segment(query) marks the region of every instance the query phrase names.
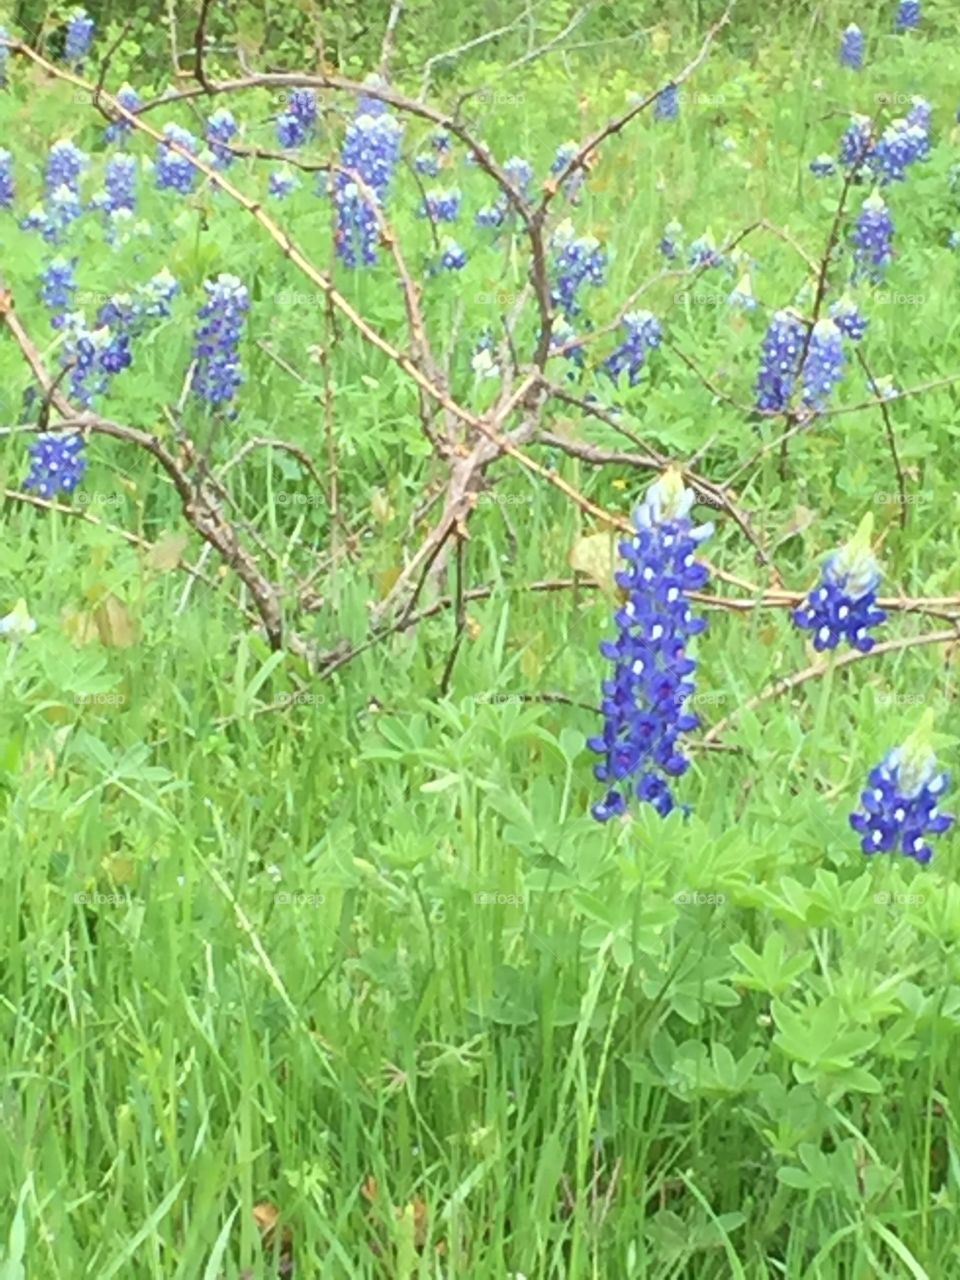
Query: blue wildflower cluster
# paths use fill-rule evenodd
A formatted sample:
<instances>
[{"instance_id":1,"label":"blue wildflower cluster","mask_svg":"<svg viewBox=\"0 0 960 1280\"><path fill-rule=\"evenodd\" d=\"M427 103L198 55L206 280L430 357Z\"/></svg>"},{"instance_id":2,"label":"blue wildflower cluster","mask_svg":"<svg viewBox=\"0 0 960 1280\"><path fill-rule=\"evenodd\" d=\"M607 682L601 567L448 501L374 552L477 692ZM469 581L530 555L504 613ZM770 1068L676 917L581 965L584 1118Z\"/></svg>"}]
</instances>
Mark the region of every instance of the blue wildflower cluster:
<instances>
[{"instance_id":1,"label":"blue wildflower cluster","mask_svg":"<svg viewBox=\"0 0 960 1280\"><path fill-rule=\"evenodd\" d=\"M702 236L696 239L689 248L687 260L689 268L706 267L721 267L727 264L724 257L718 250L712 233L708 231Z\"/></svg>"},{"instance_id":2,"label":"blue wildflower cluster","mask_svg":"<svg viewBox=\"0 0 960 1280\"><path fill-rule=\"evenodd\" d=\"M830 306L829 314L842 334L853 341L860 341L865 335L869 322L861 313L855 301L846 294Z\"/></svg>"},{"instance_id":3,"label":"blue wildflower cluster","mask_svg":"<svg viewBox=\"0 0 960 1280\"><path fill-rule=\"evenodd\" d=\"M126 82L118 91L115 96L118 103L126 110L135 114L143 104L138 91ZM133 126L121 117L107 125L104 134L105 141L109 143L120 141L127 137L132 131Z\"/></svg>"},{"instance_id":4,"label":"blue wildflower cluster","mask_svg":"<svg viewBox=\"0 0 960 1280\"><path fill-rule=\"evenodd\" d=\"M825 318L818 321L813 327L802 371L803 397L804 403L814 408L822 408L832 391L842 378L845 360L843 349L841 331L833 319Z\"/></svg>"},{"instance_id":5,"label":"blue wildflower cluster","mask_svg":"<svg viewBox=\"0 0 960 1280\"><path fill-rule=\"evenodd\" d=\"M859 167L866 163L873 146L873 139L870 118L859 114L853 114L849 125L841 138L839 150L839 161L845 167Z\"/></svg>"},{"instance_id":6,"label":"blue wildflower cluster","mask_svg":"<svg viewBox=\"0 0 960 1280\"><path fill-rule=\"evenodd\" d=\"M54 498L59 492L71 494L82 479L87 467L84 436L76 432L61 433L42 433L29 447L31 466L23 485L24 489L48 500Z\"/></svg>"},{"instance_id":7,"label":"blue wildflower cluster","mask_svg":"<svg viewBox=\"0 0 960 1280\"><path fill-rule=\"evenodd\" d=\"M72 13L67 22L64 45L64 60L76 68L82 64L91 46L95 25L93 20L83 8L77 8Z\"/></svg>"},{"instance_id":8,"label":"blue wildflower cluster","mask_svg":"<svg viewBox=\"0 0 960 1280\"><path fill-rule=\"evenodd\" d=\"M355 116L348 127L341 151L340 165L359 176L372 195L376 208L348 173L337 172L334 185L334 197L337 217L336 236L336 253L348 266L371 265L376 262L379 235L377 209L384 206L390 183L399 155L403 127L393 115L382 109L374 113L362 113Z\"/></svg>"},{"instance_id":9,"label":"blue wildflower cluster","mask_svg":"<svg viewBox=\"0 0 960 1280\"><path fill-rule=\"evenodd\" d=\"M289 196L300 184L296 175L286 170L275 170L270 173L268 180L268 194L275 199L282 200Z\"/></svg>"},{"instance_id":10,"label":"blue wildflower cluster","mask_svg":"<svg viewBox=\"0 0 960 1280\"><path fill-rule=\"evenodd\" d=\"M879 567L870 547L873 520L869 516L864 519L854 538L825 562L819 584L811 590L803 604L793 612L793 620L798 627L812 631L814 648L819 651L832 650L843 640L861 652L869 652L875 641L868 631L886 620L886 612L876 606L877 590L881 576Z\"/></svg>"},{"instance_id":11,"label":"blue wildflower cluster","mask_svg":"<svg viewBox=\"0 0 960 1280\"><path fill-rule=\"evenodd\" d=\"M842 65L852 69L859 70L863 66L865 47L864 34L856 24L850 24L843 33L841 41L840 54L840 61Z\"/></svg>"},{"instance_id":12,"label":"blue wildflower cluster","mask_svg":"<svg viewBox=\"0 0 960 1280\"><path fill-rule=\"evenodd\" d=\"M223 273L214 280L204 281L207 300L197 313L200 323L195 332L194 358L197 362L191 389L212 407L217 408L231 400L243 379L239 362L238 344L246 313L249 309L249 296L246 288L236 276Z\"/></svg>"},{"instance_id":13,"label":"blue wildflower cluster","mask_svg":"<svg viewBox=\"0 0 960 1280\"><path fill-rule=\"evenodd\" d=\"M627 373L629 385L634 387L639 379L648 352L660 345L662 338L662 329L656 317L650 311L639 311L624 314L622 326L626 331L626 337L604 363L604 367L613 380L617 381L623 372Z\"/></svg>"},{"instance_id":14,"label":"blue wildflower cluster","mask_svg":"<svg viewBox=\"0 0 960 1280\"><path fill-rule=\"evenodd\" d=\"M421 175L431 177L436 177L439 172L439 163L435 155L428 152L421 152L414 157L413 164L414 170Z\"/></svg>"},{"instance_id":15,"label":"blue wildflower cluster","mask_svg":"<svg viewBox=\"0 0 960 1280\"><path fill-rule=\"evenodd\" d=\"M440 260L441 268L447 270L460 270L466 265L468 258L466 251L455 241L449 237L444 240Z\"/></svg>"},{"instance_id":16,"label":"blue wildflower cluster","mask_svg":"<svg viewBox=\"0 0 960 1280\"><path fill-rule=\"evenodd\" d=\"M690 639L705 630L706 620L693 616L687 592L702 588L708 579L708 569L695 561L697 545L712 533L711 526L694 527L688 515L694 499L677 472L670 472L652 485L634 517L636 537L621 541L619 550L628 567L616 573L616 581L628 598L616 612L617 639L601 643L601 654L615 663L613 676L602 683L603 732L587 740L589 748L604 757L594 770L597 780L610 784L606 796L591 809L600 822L624 813L628 805L623 783L630 779L637 798L652 805L662 817L676 807L669 780L683 775L690 763L678 747L679 736L696 728L700 720L685 707L695 688L692 677L697 665L687 652Z\"/></svg>"},{"instance_id":17,"label":"blue wildflower cluster","mask_svg":"<svg viewBox=\"0 0 960 1280\"><path fill-rule=\"evenodd\" d=\"M577 297L582 286L587 283L596 286L604 282L606 267L606 256L598 240L591 236L575 237L572 226L568 219L557 227L551 242L554 280L552 295L553 302L560 307L566 320L570 320L582 310Z\"/></svg>"},{"instance_id":18,"label":"blue wildflower cluster","mask_svg":"<svg viewBox=\"0 0 960 1280\"><path fill-rule=\"evenodd\" d=\"M108 214L113 214L119 210L134 211L136 207L136 187L137 163L134 157L127 153L122 152L112 156L108 161L104 177L104 189L93 198L93 205L104 210Z\"/></svg>"},{"instance_id":19,"label":"blue wildflower cluster","mask_svg":"<svg viewBox=\"0 0 960 1280\"><path fill-rule=\"evenodd\" d=\"M671 261L675 260L679 255L681 248L682 225L678 222L672 221L665 228L658 246L660 253L666 258Z\"/></svg>"},{"instance_id":20,"label":"blue wildflower cluster","mask_svg":"<svg viewBox=\"0 0 960 1280\"><path fill-rule=\"evenodd\" d=\"M428 218L434 222L455 222L459 216L462 197L461 191L457 188L449 189L433 189L426 192L424 199L417 212L419 217Z\"/></svg>"},{"instance_id":21,"label":"blue wildflower cluster","mask_svg":"<svg viewBox=\"0 0 960 1280\"><path fill-rule=\"evenodd\" d=\"M77 195L79 189L80 180L89 163L89 157L69 140L60 140L51 147L47 159L44 178L46 193L50 196L63 186Z\"/></svg>"},{"instance_id":22,"label":"blue wildflower cluster","mask_svg":"<svg viewBox=\"0 0 960 1280\"><path fill-rule=\"evenodd\" d=\"M921 6L918 0L901 0L895 18L895 29L900 32L918 27L921 19Z\"/></svg>"},{"instance_id":23,"label":"blue wildflower cluster","mask_svg":"<svg viewBox=\"0 0 960 1280\"><path fill-rule=\"evenodd\" d=\"M221 107L208 118L206 128L206 140L214 158L214 167L220 170L227 170L236 158L230 148L230 144L239 132L239 127L233 114L227 109Z\"/></svg>"},{"instance_id":24,"label":"blue wildflower cluster","mask_svg":"<svg viewBox=\"0 0 960 1280\"><path fill-rule=\"evenodd\" d=\"M73 296L77 288L74 273L75 261L57 257L49 262L41 275L41 299L46 307L51 311L51 325L55 330L63 327L65 314L70 308Z\"/></svg>"},{"instance_id":25,"label":"blue wildflower cluster","mask_svg":"<svg viewBox=\"0 0 960 1280\"><path fill-rule=\"evenodd\" d=\"M289 93L285 110L278 117L276 123L276 135L280 146L286 149L295 149L304 144L314 133L317 119L317 106L314 92L309 89L293 89Z\"/></svg>"},{"instance_id":26,"label":"blue wildflower cluster","mask_svg":"<svg viewBox=\"0 0 960 1280\"><path fill-rule=\"evenodd\" d=\"M880 195L875 192L863 202L852 236L854 249L853 278L857 280L865 277L877 282L883 279L887 266L893 257L892 242L894 228L888 208Z\"/></svg>"},{"instance_id":27,"label":"blue wildflower cluster","mask_svg":"<svg viewBox=\"0 0 960 1280\"><path fill-rule=\"evenodd\" d=\"M164 127L163 134L166 141L158 144L156 152L155 167L156 186L160 189L171 189L185 195L193 190L200 172L185 156L174 150L168 143L175 144L193 156L199 155L200 143L190 132L174 123L169 123Z\"/></svg>"},{"instance_id":28,"label":"blue wildflower cluster","mask_svg":"<svg viewBox=\"0 0 960 1280\"><path fill-rule=\"evenodd\" d=\"M803 322L789 310L779 310L771 320L762 344L760 365L755 390L757 408L762 411L781 411L787 407L791 396L806 333Z\"/></svg>"},{"instance_id":29,"label":"blue wildflower cluster","mask_svg":"<svg viewBox=\"0 0 960 1280\"><path fill-rule=\"evenodd\" d=\"M836 173L836 166L832 157L826 153L822 153L810 161L809 168L810 172L816 177L820 178L832 176Z\"/></svg>"},{"instance_id":30,"label":"blue wildflower cluster","mask_svg":"<svg viewBox=\"0 0 960 1280\"><path fill-rule=\"evenodd\" d=\"M0 147L0 208L11 208L14 200L15 190L12 167L12 157L10 152Z\"/></svg>"},{"instance_id":31,"label":"blue wildflower cluster","mask_svg":"<svg viewBox=\"0 0 960 1280\"><path fill-rule=\"evenodd\" d=\"M918 122L924 118L922 111L917 113L912 124L909 119L896 119L886 128L867 157L867 163L877 182L882 185L905 180L907 168L930 155L930 143L927 125Z\"/></svg>"},{"instance_id":32,"label":"blue wildflower cluster","mask_svg":"<svg viewBox=\"0 0 960 1280\"><path fill-rule=\"evenodd\" d=\"M658 94L654 102L654 118L658 121L673 121L679 116L679 94L676 84L669 84Z\"/></svg>"},{"instance_id":33,"label":"blue wildflower cluster","mask_svg":"<svg viewBox=\"0 0 960 1280\"><path fill-rule=\"evenodd\" d=\"M868 775L867 785L860 797L861 809L850 815L850 826L861 835L861 848L865 854L898 851L923 865L930 861L933 852L927 837L944 833L956 821L953 815L940 812L939 805L949 786L949 774L939 768L936 756L927 743L931 718L929 712L917 729L902 746L889 750L884 758Z\"/></svg>"}]
</instances>

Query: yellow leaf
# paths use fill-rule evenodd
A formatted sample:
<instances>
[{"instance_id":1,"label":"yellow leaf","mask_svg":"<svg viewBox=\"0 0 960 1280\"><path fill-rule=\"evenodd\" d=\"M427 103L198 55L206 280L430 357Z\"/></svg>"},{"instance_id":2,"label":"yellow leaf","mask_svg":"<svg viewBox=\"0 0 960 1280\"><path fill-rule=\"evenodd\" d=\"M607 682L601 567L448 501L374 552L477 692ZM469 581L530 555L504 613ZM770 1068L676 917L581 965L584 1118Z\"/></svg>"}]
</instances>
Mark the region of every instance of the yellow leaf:
<instances>
[{"instance_id":1,"label":"yellow leaf","mask_svg":"<svg viewBox=\"0 0 960 1280\"><path fill-rule=\"evenodd\" d=\"M61 617L62 625L65 633L72 642L78 646L88 645L97 642L98 634L94 613L86 610L75 610L67 608L63 610Z\"/></svg>"},{"instance_id":2,"label":"yellow leaf","mask_svg":"<svg viewBox=\"0 0 960 1280\"><path fill-rule=\"evenodd\" d=\"M187 535L182 533L166 533L150 549L146 561L148 568L161 572L169 571L177 567L189 540Z\"/></svg>"},{"instance_id":3,"label":"yellow leaf","mask_svg":"<svg viewBox=\"0 0 960 1280\"><path fill-rule=\"evenodd\" d=\"M106 646L122 648L134 645L137 641L136 625L123 601L109 594L94 612L94 617L101 642Z\"/></svg>"},{"instance_id":4,"label":"yellow leaf","mask_svg":"<svg viewBox=\"0 0 960 1280\"><path fill-rule=\"evenodd\" d=\"M569 561L572 568L590 578L608 595L615 598L618 588L614 579L615 537L612 533L605 532L584 536L576 542L570 552Z\"/></svg>"}]
</instances>

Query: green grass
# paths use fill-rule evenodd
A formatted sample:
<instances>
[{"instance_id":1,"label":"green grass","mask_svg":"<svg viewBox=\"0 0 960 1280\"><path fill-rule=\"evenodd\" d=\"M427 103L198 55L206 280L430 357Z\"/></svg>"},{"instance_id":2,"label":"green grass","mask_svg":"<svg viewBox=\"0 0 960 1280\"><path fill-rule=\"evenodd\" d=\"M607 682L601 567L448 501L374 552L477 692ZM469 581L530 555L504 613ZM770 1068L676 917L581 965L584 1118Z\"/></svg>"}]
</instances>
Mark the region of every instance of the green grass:
<instances>
[{"instance_id":1,"label":"green grass","mask_svg":"<svg viewBox=\"0 0 960 1280\"><path fill-rule=\"evenodd\" d=\"M912 647L835 671L753 709L743 703L812 659L784 609L711 610L698 672L704 721L733 717L722 744L738 750L700 750L678 790L694 812L600 825L587 738L605 669L597 643L611 632L611 600L583 579L572 591L531 589L570 574L570 551L597 528L555 489L502 461L493 493L472 515L462 561L467 586L483 586L443 694L456 622L450 609L380 642L321 682L291 655L277 656L237 609L238 583L204 562L218 588L186 580L114 530L153 542L187 532L174 493L147 457L99 437L90 446L86 509L106 526L6 500L0 545L0 614L24 596L37 631L0 652L0 1277L218 1280L283 1275L291 1238L296 1277L617 1277L617 1280L948 1277L958 1266L957 841L945 836L930 867L863 858L847 821L868 770L932 708L944 765L955 766L953 646ZM593 232L610 248L609 285L588 298L598 327L613 320L624 296L662 270L656 243L670 219L680 219L688 242L711 228L719 244L767 218L818 260L826 245L838 187L815 183L807 161L834 149L849 110L872 110L878 93L924 93L935 105L935 154L890 194L899 254L883 286L857 293L871 321L864 352L900 388L950 376L958 360L956 255L945 244L960 220L947 176L956 158L957 57L947 26L895 41L885 8L871 29L870 66L859 79L835 67L836 30L735 25L686 91L711 98L686 103L675 126L644 118L607 145L574 210L577 231ZM211 192L182 203L143 180L145 232L109 251L94 216L73 231L79 286L109 294L169 264L184 286L173 318L155 330L103 408L174 443L173 407L190 360L192 317L204 277L229 269L250 285L239 418L212 432L189 402L182 424L223 469L246 441L276 436L308 450L327 479L323 366L309 349L329 339L323 304L229 201ZM297 620L322 652L367 638L371 609L438 509L414 518L428 483L443 478L418 423L415 391L342 324L330 367L335 382L334 441L345 525L359 534L345 553L324 496L290 456L267 447L225 470L233 511L266 545L263 568L290 585L337 543L342 551L319 577L320 609ZM912 496L906 530L884 496L895 491L884 425L875 408L823 419L792 443L785 479L773 450L734 486L786 583L805 590L828 553L872 510L885 571L885 592L909 596L958 593L955 391L951 386L894 403L890 412ZM696 32L673 30L673 50L541 60L497 82L497 63L468 64L463 76L523 99L477 107L474 121L498 157L526 154L545 173L557 144L623 110L626 92L658 83L696 47ZM690 301L690 279L658 278L642 296L670 340L739 404L749 401L767 312L792 303L810 278L802 259L779 238L758 230L744 244L761 309L733 318L717 301ZM621 399L632 432L680 460L699 452L697 470L720 482L778 432L721 401L667 347ZM429 331L449 361L451 389L478 411L494 396L471 370L472 343L502 310L489 292L524 286L528 260L520 239L456 229L472 260L454 286L429 278L423 293ZM95 150L101 125L67 90L20 78L0 102L28 209L40 180L28 168L54 137ZM49 322L35 294L47 250L0 210L0 268L28 332L46 350ZM625 515L654 476L629 465L590 467L540 443L528 447L598 505ZM403 309L388 268L335 277L370 323L401 342ZM327 208L305 187L276 215L323 267L329 259ZM735 524L721 513L705 551L713 565L764 586L769 580ZM390 209L415 274L430 249L415 186L400 178ZM5 428L34 420L20 408L29 375L7 333L0 336L0 418ZM612 427L552 402L546 424L599 447L632 449ZM492 198L489 180L458 161L466 218ZM5 486L19 486L25 437L0 439ZM884 636L920 634L942 620L895 613ZM81 643L84 620L112 601L114 629ZM852 362L836 401L850 407L869 397ZM693 293L726 296L735 279L708 272ZM266 93L235 107L245 120L265 122ZM243 190L263 193L265 170L236 167ZM283 1225L265 1236L258 1224L275 1205ZM523 351L536 334L536 316L520 322ZM413 154L424 127L411 123L404 151Z\"/></svg>"}]
</instances>

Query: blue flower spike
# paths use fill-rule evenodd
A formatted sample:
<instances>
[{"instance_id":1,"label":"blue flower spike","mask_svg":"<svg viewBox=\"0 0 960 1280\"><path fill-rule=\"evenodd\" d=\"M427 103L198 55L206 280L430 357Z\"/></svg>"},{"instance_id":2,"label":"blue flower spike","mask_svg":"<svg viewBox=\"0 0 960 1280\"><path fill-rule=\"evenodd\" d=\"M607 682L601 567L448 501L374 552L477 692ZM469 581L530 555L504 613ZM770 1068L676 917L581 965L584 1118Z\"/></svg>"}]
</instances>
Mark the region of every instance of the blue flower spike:
<instances>
[{"instance_id":1,"label":"blue flower spike","mask_svg":"<svg viewBox=\"0 0 960 1280\"><path fill-rule=\"evenodd\" d=\"M940 813L939 804L949 785L949 773L940 770L932 744L933 711L928 709L916 729L900 747L892 749L868 775L868 785L861 795L861 810L850 814L850 826L861 835L861 848L865 854L898 851L923 865L930 861L933 853L928 837L944 833L955 821L953 814Z\"/></svg>"},{"instance_id":2,"label":"blue flower spike","mask_svg":"<svg viewBox=\"0 0 960 1280\"><path fill-rule=\"evenodd\" d=\"M886 620L886 612L876 606L877 589L882 575L871 547L873 516L870 512L862 520L853 538L825 561L820 582L810 592L802 605L793 612L793 620L798 627L813 631L813 645L818 652L835 649L842 639L861 652L870 652L876 641L869 633L870 629Z\"/></svg>"}]
</instances>

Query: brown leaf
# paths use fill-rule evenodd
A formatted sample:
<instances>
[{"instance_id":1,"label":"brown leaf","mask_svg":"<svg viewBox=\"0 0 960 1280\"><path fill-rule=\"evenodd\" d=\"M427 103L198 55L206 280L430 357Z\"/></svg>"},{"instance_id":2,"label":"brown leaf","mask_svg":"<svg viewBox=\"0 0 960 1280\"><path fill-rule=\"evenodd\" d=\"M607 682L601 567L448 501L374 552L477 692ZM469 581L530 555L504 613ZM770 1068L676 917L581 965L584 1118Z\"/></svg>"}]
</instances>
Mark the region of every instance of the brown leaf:
<instances>
[{"instance_id":1,"label":"brown leaf","mask_svg":"<svg viewBox=\"0 0 960 1280\"><path fill-rule=\"evenodd\" d=\"M176 569L190 540L185 533L167 533L162 536L151 548L146 558L147 567L158 572L164 572Z\"/></svg>"},{"instance_id":2,"label":"brown leaf","mask_svg":"<svg viewBox=\"0 0 960 1280\"><path fill-rule=\"evenodd\" d=\"M597 584L607 594L615 598L617 591L617 585L614 578L615 539L610 533L604 532L581 537L570 550L569 563L573 569L584 574Z\"/></svg>"},{"instance_id":3,"label":"brown leaf","mask_svg":"<svg viewBox=\"0 0 960 1280\"><path fill-rule=\"evenodd\" d=\"M94 612L85 610L76 610L67 608L62 611L61 620L64 631L70 640L77 646L90 645L99 639Z\"/></svg>"}]
</instances>

